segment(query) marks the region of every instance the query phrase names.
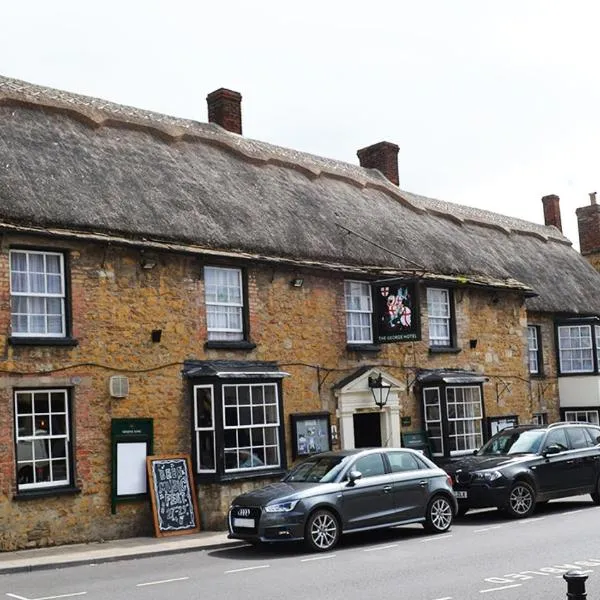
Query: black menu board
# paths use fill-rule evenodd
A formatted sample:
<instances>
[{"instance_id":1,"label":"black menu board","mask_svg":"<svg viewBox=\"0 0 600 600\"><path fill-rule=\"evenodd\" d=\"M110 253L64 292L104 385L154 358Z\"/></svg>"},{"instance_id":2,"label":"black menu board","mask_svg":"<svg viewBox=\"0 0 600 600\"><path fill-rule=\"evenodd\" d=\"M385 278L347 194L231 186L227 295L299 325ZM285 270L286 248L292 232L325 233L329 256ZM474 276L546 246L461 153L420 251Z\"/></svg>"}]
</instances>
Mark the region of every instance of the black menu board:
<instances>
[{"instance_id":1,"label":"black menu board","mask_svg":"<svg viewBox=\"0 0 600 600\"><path fill-rule=\"evenodd\" d=\"M150 482L150 491L156 536L176 535L197 532L200 530L196 494L191 475L191 465L189 457L184 455L174 455L172 456L151 456L147 458L148 481Z\"/></svg>"}]
</instances>

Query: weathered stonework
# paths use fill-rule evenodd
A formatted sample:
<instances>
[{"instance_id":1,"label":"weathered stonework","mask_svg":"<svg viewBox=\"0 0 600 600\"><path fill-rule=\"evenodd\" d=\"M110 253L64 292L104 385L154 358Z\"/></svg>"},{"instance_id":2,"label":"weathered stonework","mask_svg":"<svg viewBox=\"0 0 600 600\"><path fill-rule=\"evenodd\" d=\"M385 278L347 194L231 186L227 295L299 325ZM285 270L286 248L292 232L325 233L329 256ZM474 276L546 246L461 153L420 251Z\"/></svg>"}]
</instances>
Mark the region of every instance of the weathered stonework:
<instances>
[{"instance_id":1,"label":"weathered stonework","mask_svg":"<svg viewBox=\"0 0 600 600\"><path fill-rule=\"evenodd\" d=\"M289 283L299 273L275 266L247 265L250 338L256 346L253 350L205 350L206 330L202 268L208 262L182 254L158 254L156 267L148 271L140 267L141 253L134 249L6 235L0 255L0 341L2 345L0 395L0 527L0 550L109 539L154 533L149 501L120 503L111 514L111 465L110 430L112 418L152 418L154 423L154 454L191 453L191 406L181 372L184 359L224 359L276 361L289 375L283 382L287 461L292 463L290 413L328 410L336 424L336 402L331 386L363 365L384 365L387 373L406 384L400 392L401 416L411 417L412 429L421 421L421 408L413 386L417 369L458 368L478 371L490 379L484 384L485 416L516 414L522 422L529 422L539 403L528 378L526 344L527 317L522 299L517 294L461 289L455 295L458 352L450 354L431 353L427 341L428 321L426 303L422 302L422 341L382 345L379 354L359 354L346 348L343 273L301 272L305 284L298 289ZM73 442L77 493L25 499L16 494L13 390L17 388L65 386L72 390ZM14 244L69 251L72 333L78 345L66 347L12 345L8 339L10 313L8 248ZM224 528L227 507L234 496L269 479L251 479L227 484L200 484L197 489L203 529ZM108 379L117 373L129 377L129 395L118 400L109 396ZM548 377L553 377L551 327L544 327ZM556 416L556 388L545 389L543 398L552 416ZM509 383L509 391L498 397L496 383ZM161 342L151 341L151 331L162 329Z\"/></svg>"}]
</instances>

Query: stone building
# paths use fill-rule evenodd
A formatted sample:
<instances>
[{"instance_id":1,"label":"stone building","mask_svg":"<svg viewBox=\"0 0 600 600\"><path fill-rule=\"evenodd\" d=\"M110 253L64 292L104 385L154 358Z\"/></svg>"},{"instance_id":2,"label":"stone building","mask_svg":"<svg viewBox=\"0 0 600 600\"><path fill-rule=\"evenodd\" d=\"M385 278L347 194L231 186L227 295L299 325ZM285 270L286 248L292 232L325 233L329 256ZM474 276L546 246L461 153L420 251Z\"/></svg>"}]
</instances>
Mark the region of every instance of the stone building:
<instances>
[{"instance_id":1,"label":"stone building","mask_svg":"<svg viewBox=\"0 0 600 600\"><path fill-rule=\"evenodd\" d=\"M145 455L190 455L203 528L223 528L229 501L236 493L279 477L298 457L330 447L383 446L420 443L439 461L471 451L506 423L598 418L598 333L600 276L561 233L558 197L544 197L545 226L417 195L398 188L398 147L385 141L358 151L359 166L314 156L242 137L241 95L221 88L208 96L208 123L192 122L0 77L0 339L2 343L0 405L0 550L151 534L154 529L144 476ZM130 435L132 455L119 453Z\"/></svg>"}]
</instances>

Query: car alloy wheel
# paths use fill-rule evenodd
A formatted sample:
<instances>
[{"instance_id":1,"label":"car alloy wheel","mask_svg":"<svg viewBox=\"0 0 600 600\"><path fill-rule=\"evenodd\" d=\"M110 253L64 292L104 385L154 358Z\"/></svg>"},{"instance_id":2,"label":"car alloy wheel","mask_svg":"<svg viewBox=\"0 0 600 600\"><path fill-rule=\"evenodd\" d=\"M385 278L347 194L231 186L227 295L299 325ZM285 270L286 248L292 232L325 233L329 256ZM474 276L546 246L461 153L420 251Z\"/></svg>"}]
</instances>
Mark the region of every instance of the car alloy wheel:
<instances>
[{"instance_id":1,"label":"car alloy wheel","mask_svg":"<svg viewBox=\"0 0 600 600\"><path fill-rule=\"evenodd\" d=\"M449 530L453 519L453 509L448 499L443 496L435 496L430 502L427 508L425 524L423 524L426 530L432 533L442 533Z\"/></svg>"},{"instance_id":2,"label":"car alloy wheel","mask_svg":"<svg viewBox=\"0 0 600 600\"><path fill-rule=\"evenodd\" d=\"M511 488L506 509L510 516L517 518L523 518L529 516L533 511L535 507L535 501L533 488L528 483L518 481Z\"/></svg>"},{"instance_id":3,"label":"car alloy wheel","mask_svg":"<svg viewBox=\"0 0 600 600\"><path fill-rule=\"evenodd\" d=\"M337 544L340 534L340 527L337 518L328 510L322 509L314 512L309 518L306 527L305 541L310 550L317 551L326 551L331 549Z\"/></svg>"}]
</instances>

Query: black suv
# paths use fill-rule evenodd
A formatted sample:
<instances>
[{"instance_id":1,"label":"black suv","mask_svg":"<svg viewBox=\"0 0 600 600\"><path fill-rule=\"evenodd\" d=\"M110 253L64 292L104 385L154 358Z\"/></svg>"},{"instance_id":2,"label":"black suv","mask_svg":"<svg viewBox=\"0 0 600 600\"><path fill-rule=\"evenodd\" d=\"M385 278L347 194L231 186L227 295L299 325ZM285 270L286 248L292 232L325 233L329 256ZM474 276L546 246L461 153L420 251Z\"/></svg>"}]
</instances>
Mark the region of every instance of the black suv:
<instances>
[{"instance_id":1,"label":"black suv","mask_svg":"<svg viewBox=\"0 0 600 600\"><path fill-rule=\"evenodd\" d=\"M452 477L454 491L459 504L458 515L463 515L471 508L497 507L515 518L523 518L530 515L538 505L552 499L590 493L594 504L600 504L600 427L586 423L561 422L543 426L527 425L504 429L496 434L474 454L442 466Z\"/></svg>"}]
</instances>

